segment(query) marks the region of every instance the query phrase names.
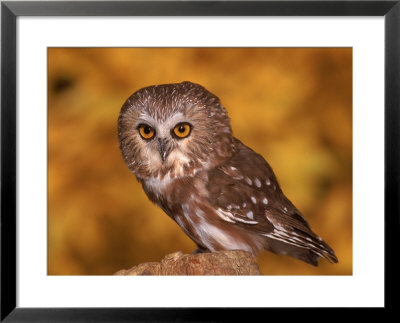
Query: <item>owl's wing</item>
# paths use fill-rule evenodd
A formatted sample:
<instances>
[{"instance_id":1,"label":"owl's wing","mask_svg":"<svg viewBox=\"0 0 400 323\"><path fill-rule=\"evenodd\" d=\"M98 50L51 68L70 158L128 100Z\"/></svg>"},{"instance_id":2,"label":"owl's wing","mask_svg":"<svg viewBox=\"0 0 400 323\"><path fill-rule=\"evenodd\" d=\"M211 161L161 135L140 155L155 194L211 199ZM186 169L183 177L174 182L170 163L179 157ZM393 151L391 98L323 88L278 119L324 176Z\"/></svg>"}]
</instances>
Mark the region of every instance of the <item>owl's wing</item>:
<instances>
[{"instance_id":1,"label":"owl's wing","mask_svg":"<svg viewBox=\"0 0 400 323\"><path fill-rule=\"evenodd\" d=\"M288 254L312 264L316 265L319 257L325 258L331 262L338 262L334 252L324 241L313 232L305 219L292 203L285 197L271 168L263 157L237 141L236 146L236 152L231 159L209 173L208 186L210 203L216 208L218 216L223 220L239 226L249 231L256 233L265 237L267 241L266 248L277 253Z\"/></svg>"}]
</instances>

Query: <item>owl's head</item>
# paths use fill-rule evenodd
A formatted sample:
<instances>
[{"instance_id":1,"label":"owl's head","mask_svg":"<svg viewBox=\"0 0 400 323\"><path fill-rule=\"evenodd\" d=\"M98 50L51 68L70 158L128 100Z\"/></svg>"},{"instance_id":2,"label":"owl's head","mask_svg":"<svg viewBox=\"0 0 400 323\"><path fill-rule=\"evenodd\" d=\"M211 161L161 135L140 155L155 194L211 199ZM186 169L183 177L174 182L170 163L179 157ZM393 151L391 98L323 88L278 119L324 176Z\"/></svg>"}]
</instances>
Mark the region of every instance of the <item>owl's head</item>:
<instances>
[{"instance_id":1,"label":"owl's head","mask_svg":"<svg viewBox=\"0 0 400 323\"><path fill-rule=\"evenodd\" d=\"M232 134L229 117L217 97L200 85L189 82L159 85L143 88L132 94L123 105L118 120L118 131L121 151L124 159L130 170L140 179L168 175L172 178L176 176L192 175L201 169L211 168L232 155Z\"/></svg>"}]
</instances>

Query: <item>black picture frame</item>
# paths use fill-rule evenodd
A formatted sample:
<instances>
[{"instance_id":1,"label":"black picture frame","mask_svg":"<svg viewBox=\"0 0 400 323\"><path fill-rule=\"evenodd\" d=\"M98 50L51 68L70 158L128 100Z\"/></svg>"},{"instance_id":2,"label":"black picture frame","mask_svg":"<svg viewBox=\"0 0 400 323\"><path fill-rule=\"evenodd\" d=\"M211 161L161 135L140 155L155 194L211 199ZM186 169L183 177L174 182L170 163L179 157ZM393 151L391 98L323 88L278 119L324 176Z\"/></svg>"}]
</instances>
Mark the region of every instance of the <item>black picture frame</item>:
<instances>
[{"instance_id":1,"label":"black picture frame","mask_svg":"<svg viewBox=\"0 0 400 323\"><path fill-rule=\"evenodd\" d=\"M16 278L16 191L17 187L16 174L16 103L16 39L17 35L16 20L19 16L383 16L385 20L385 168L384 176L385 188L385 310L396 309L396 290L399 286L399 280L395 262L398 254L398 240L400 223L399 212L399 156L400 60L400 0L392 1L379 1L72 1L2 1L1 6L1 321L10 322L84 322L88 321L111 322L144 321L237 321L243 317L252 318L261 317L269 309L187 308L34 308L20 308L16 306L17 293ZM286 317L293 312L285 310ZM383 313L378 309L378 316ZM371 262L375 261L372 254Z\"/></svg>"}]
</instances>

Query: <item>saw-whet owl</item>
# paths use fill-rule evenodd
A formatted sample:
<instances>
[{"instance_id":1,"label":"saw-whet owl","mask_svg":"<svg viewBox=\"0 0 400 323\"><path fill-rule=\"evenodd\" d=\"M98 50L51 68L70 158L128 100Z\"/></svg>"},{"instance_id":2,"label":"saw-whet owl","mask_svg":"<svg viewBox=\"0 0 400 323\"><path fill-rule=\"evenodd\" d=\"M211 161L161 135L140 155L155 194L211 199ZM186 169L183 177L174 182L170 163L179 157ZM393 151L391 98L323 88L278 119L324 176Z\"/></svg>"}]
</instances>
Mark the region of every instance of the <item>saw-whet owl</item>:
<instances>
[{"instance_id":1,"label":"saw-whet owl","mask_svg":"<svg viewBox=\"0 0 400 323\"><path fill-rule=\"evenodd\" d=\"M122 106L118 120L118 131L120 146L124 160L131 171L137 177L149 199L163 209L197 245L200 251L245 250L256 256L261 250L266 249L275 253L291 256L316 266L320 257L324 258L332 262L338 262L332 248L311 230L310 226L298 209L284 195L272 169L265 159L233 136L229 117L219 98L200 85L188 82L183 83L156 85L143 88L132 94Z\"/></svg>"}]
</instances>

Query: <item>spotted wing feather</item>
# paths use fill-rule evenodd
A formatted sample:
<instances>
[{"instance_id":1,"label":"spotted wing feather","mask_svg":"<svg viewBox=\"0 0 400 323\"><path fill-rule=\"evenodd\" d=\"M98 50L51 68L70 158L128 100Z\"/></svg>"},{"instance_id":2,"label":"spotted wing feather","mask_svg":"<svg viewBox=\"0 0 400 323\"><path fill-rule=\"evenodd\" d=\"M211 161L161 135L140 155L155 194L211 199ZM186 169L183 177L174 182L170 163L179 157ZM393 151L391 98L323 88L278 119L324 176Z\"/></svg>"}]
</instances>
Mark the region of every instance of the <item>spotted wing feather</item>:
<instances>
[{"instance_id":1,"label":"spotted wing feather","mask_svg":"<svg viewBox=\"0 0 400 323\"><path fill-rule=\"evenodd\" d=\"M272 170L264 158L245 146L240 141L235 140L235 153L231 159L210 172L209 180L207 188L210 192L210 203L219 210L218 214L223 220L232 222L250 232L265 237L265 248L277 253L287 254L317 266L318 257L324 257L331 262L338 262L332 249L319 237L312 231L308 223L297 209L284 195Z\"/></svg>"}]
</instances>

